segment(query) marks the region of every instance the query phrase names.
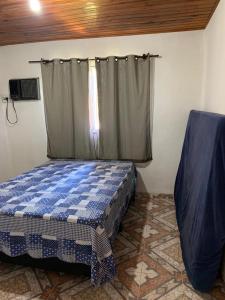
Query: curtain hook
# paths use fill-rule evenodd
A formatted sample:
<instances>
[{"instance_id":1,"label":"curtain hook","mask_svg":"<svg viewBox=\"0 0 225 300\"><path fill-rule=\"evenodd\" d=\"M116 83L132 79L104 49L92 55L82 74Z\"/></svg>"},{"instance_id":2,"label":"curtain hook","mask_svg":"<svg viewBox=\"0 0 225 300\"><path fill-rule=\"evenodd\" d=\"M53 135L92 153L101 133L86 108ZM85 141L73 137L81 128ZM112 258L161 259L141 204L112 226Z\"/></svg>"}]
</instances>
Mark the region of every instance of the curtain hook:
<instances>
[{"instance_id":1,"label":"curtain hook","mask_svg":"<svg viewBox=\"0 0 225 300\"><path fill-rule=\"evenodd\" d=\"M148 57L147 56L146 54L142 54L144 55L142 56L144 60Z\"/></svg>"}]
</instances>

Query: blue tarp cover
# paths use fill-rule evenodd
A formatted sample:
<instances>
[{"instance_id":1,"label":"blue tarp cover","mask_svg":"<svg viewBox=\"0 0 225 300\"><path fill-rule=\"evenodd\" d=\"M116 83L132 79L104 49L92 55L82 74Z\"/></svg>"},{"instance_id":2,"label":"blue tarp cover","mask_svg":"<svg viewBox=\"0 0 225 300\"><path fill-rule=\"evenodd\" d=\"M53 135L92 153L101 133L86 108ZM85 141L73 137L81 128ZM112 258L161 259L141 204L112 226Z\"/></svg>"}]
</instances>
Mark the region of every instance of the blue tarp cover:
<instances>
[{"instance_id":1,"label":"blue tarp cover","mask_svg":"<svg viewBox=\"0 0 225 300\"><path fill-rule=\"evenodd\" d=\"M223 257L225 238L225 116L212 113L196 111L191 111L188 122L186 132L181 158L175 185L175 199L177 220L180 233L182 251L185 267L189 278L194 288L203 292L209 291L212 287L217 277Z\"/></svg>"}]
</instances>

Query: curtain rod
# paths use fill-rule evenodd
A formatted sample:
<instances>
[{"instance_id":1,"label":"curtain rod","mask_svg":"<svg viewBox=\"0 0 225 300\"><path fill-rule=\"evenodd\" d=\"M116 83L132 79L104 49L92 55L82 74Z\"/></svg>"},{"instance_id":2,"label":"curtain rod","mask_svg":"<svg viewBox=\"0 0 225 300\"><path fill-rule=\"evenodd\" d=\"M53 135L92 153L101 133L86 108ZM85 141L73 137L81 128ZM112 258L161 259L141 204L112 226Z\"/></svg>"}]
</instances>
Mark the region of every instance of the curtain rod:
<instances>
[{"instance_id":1,"label":"curtain rod","mask_svg":"<svg viewBox=\"0 0 225 300\"><path fill-rule=\"evenodd\" d=\"M39 60L33 60L28 62L31 63L47 63L52 62L55 60L53 59L50 60L46 59L43 59ZM95 58L77 59L80 61L85 61L90 60L88 61L103 60L107 60L108 58L106 57L102 58L98 57L97 56L95 60ZM146 58L148 55L148 54L146 54L139 56L140 55L135 55L135 57L140 58ZM161 56L157 54L157 55L150 54L149 53L149 57L158 58L162 57ZM115 56L115 58L120 59L125 59L128 57L126 56ZM63 62L67 62L71 61L71 59L58 59Z\"/></svg>"}]
</instances>

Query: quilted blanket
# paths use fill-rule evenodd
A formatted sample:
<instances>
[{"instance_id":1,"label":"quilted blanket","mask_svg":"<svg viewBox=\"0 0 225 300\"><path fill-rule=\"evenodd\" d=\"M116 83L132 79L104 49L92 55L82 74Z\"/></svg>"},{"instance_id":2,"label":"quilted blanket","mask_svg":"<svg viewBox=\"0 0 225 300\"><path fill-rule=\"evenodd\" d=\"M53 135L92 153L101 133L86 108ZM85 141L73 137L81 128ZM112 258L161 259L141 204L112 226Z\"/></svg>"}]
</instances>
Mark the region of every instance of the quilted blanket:
<instances>
[{"instance_id":1,"label":"quilted blanket","mask_svg":"<svg viewBox=\"0 0 225 300\"><path fill-rule=\"evenodd\" d=\"M61 260L73 263L83 263L91 266L91 281L95 286L112 279L115 274L115 264L112 249L112 242L117 232L122 217L125 213L135 188L135 171L132 162L104 161L89 161L54 160L45 164L8 181L0 184L0 251L10 256L18 256L26 253L35 258L57 257Z\"/></svg>"}]
</instances>

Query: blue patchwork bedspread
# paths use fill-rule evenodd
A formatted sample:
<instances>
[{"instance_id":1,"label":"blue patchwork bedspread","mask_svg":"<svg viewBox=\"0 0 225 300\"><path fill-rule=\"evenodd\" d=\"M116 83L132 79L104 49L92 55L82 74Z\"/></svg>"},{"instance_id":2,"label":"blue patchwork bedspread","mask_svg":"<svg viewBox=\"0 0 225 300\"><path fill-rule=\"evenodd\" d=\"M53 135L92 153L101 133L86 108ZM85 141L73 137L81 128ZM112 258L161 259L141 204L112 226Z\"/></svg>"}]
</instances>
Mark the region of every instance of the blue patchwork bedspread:
<instances>
[{"instance_id":1,"label":"blue patchwork bedspread","mask_svg":"<svg viewBox=\"0 0 225 300\"><path fill-rule=\"evenodd\" d=\"M93 284L98 285L113 278L115 274L115 264L111 245L119 226L122 217L126 211L135 187L135 171L132 162L81 161L61 160L53 160L46 164L0 184L0 251L10 256L16 256L28 253L31 257L38 258L56 257L67 262L83 263L91 266L91 280Z\"/></svg>"}]
</instances>

